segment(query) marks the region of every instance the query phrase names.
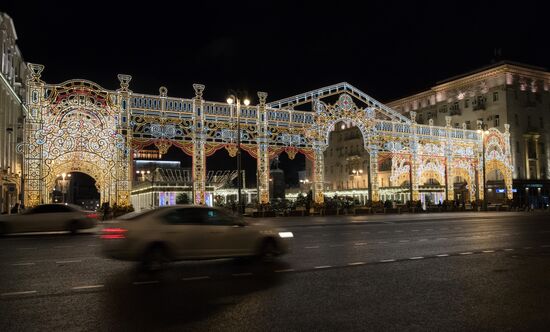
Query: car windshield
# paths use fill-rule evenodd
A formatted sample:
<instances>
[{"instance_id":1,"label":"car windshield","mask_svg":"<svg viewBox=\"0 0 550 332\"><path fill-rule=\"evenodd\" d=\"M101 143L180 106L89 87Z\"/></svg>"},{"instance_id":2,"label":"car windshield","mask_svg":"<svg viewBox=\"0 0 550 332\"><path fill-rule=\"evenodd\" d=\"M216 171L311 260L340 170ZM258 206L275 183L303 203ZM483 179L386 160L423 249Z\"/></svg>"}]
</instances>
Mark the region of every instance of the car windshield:
<instances>
[{"instance_id":1,"label":"car windshield","mask_svg":"<svg viewBox=\"0 0 550 332\"><path fill-rule=\"evenodd\" d=\"M134 211L120 216L114 219L121 220L133 220L152 213L156 210L151 210L147 209L149 210Z\"/></svg>"}]
</instances>

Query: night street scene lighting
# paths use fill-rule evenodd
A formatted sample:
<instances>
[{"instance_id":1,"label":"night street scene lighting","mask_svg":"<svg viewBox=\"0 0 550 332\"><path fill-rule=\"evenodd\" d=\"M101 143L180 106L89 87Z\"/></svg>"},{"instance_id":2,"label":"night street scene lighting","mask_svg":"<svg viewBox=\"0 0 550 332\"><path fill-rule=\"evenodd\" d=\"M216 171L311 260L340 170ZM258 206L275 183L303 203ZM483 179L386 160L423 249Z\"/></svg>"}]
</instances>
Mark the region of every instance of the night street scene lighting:
<instances>
[{"instance_id":1,"label":"night street scene lighting","mask_svg":"<svg viewBox=\"0 0 550 332\"><path fill-rule=\"evenodd\" d=\"M332 3L284 1L142 3L95 1L75 10L74 3L6 1L0 10L0 331L506 331L546 331L550 325L547 300L550 296L550 47L548 41L548 4L530 1L507 4L462 1L458 3L380 2Z\"/></svg>"}]
</instances>

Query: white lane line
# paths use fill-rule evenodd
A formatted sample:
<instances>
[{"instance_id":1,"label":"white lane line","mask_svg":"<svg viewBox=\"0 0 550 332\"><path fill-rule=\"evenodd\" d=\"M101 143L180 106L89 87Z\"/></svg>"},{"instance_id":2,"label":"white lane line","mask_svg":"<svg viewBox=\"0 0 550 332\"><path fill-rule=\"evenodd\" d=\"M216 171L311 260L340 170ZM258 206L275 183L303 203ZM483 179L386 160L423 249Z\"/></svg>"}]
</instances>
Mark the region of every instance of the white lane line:
<instances>
[{"instance_id":1,"label":"white lane line","mask_svg":"<svg viewBox=\"0 0 550 332\"><path fill-rule=\"evenodd\" d=\"M12 296L21 295L34 294L38 292L34 290L30 291L28 291L12 292L4 293L0 294L0 296Z\"/></svg>"},{"instance_id":2,"label":"white lane line","mask_svg":"<svg viewBox=\"0 0 550 332\"><path fill-rule=\"evenodd\" d=\"M418 232L421 230L415 229L413 229L412 232Z\"/></svg>"},{"instance_id":3,"label":"white lane line","mask_svg":"<svg viewBox=\"0 0 550 332\"><path fill-rule=\"evenodd\" d=\"M427 229L424 231L433 231L433 229Z\"/></svg>"},{"instance_id":4,"label":"white lane line","mask_svg":"<svg viewBox=\"0 0 550 332\"><path fill-rule=\"evenodd\" d=\"M401 233L404 231L400 230L396 230L395 233Z\"/></svg>"},{"instance_id":5,"label":"white lane line","mask_svg":"<svg viewBox=\"0 0 550 332\"><path fill-rule=\"evenodd\" d=\"M335 244L333 245L328 246L330 247L342 247L345 245L343 244Z\"/></svg>"},{"instance_id":6,"label":"white lane line","mask_svg":"<svg viewBox=\"0 0 550 332\"><path fill-rule=\"evenodd\" d=\"M199 280L203 280L211 278L208 276L199 276L197 277L190 277L182 278L183 281L188 281Z\"/></svg>"},{"instance_id":7,"label":"white lane line","mask_svg":"<svg viewBox=\"0 0 550 332\"><path fill-rule=\"evenodd\" d=\"M428 239L420 239L417 241L428 241Z\"/></svg>"},{"instance_id":8,"label":"white lane line","mask_svg":"<svg viewBox=\"0 0 550 332\"><path fill-rule=\"evenodd\" d=\"M410 260L417 260L425 258L422 256L415 256L417 257L412 257L408 259Z\"/></svg>"},{"instance_id":9,"label":"white lane line","mask_svg":"<svg viewBox=\"0 0 550 332\"><path fill-rule=\"evenodd\" d=\"M515 249L511 248L508 248L504 249L504 251L512 251Z\"/></svg>"},{"instance_id":10,"label":"white lane line","mask_svg":"<svg viewBox=\"0 0 550 332\"><path fill-rule=\"evenodd\" d=\"M492 250L484 250L481 252L486 253L493 253L496 251Z\"/></svg>"},{"instance_id":11,"label":"white lane line","mask_svg":"<svg viewBox=\"0 0 550 332\"><path fill-rule=\"evenodd\" d=\"M90 244L92 245L88 245L88 247L96 247L100 245L95 244Z\"/></svg>"},{"instance_id":12,"label":"white lane line","mask_svg":"<svg viewBox=\"0 0 550 332\"><path fill-rule=\"evenodd\" d=\"M74 246L70 245L68 246L55 246L52 248L70 248Z\"/></svg>"},{"instance_id":13,"label":"white lane line","mask_svg":"<svg viewBox=\"0 0 550 332\"><path fill-rule=\"evenodd\" d=\"M292 272L296 270L294 269L282 269L280 270L276 270L273 272L277 273Z\"/></svg>"},{"instance_id":14,"label":"white lane line","mask_svg":"<svg viewBox=\"0 0 550 332\"><path fill-rule=\"evenodd\" d=\"M436 257L447 257L450 255L448 254L440 254L436 255Z\"/></svg>"},{"instance_id":15,"label":"white lane line","mask_svg":"<svg viewBox=\"0 0 550 332\"><path fill-rule=\"evenodd\" d=\"M352 262L354 263L349 263L346 265L352 266L359 265L363 265L367 263L364 262Z\"/></svg>"},{"instance_id":16,"label":"white lane line","mask_svg":"<svg viewBox=\"0 0 550 332\"><path fill-rule=\"evenodd\" d=\"M72 263L82 262L82 260L66 260L62 261L56 261L57 264Z\"/></svg>"},{"instance_id":17,"label":"white lane line","mask_svg":"<svg viewBox=\"0 0 550 332\"><path fill-rule=\"evenodd\" d=\"M307 246L303 248L307 249L316 249L320 247L318 246Z\"/></svg>"},{"instance_id":18,"label":"white lane line","mask_svg":"<svg viewBox=\"0 0 550 332\"><path fill-rule=\"evenodd\" d=\"M137 281L132 283L135 285L139 285L156 284L160 282L157 280L151 280L149 281Z\"/></svg>"},{"instance_id":19,"label":"white lane line","mask_svg":"<svg viewBox=\"0 0 550 332\"><path fill-rule=\"evenodd\" d=\"M438 238L435 240L446 240L449 238L443 237L442 238Z\"/></svg>"},{"instance_id":20,"label":"white lane line","mask_svg":"<svg viewBox=\"0 0 550 332\"><path fill-rule=\"evenodd\" d=\"M324 266L315 266L314 269L324 269L332 267L333 266L326 265L322 265Z\"/></svg>"},{"instance_id":21,"label":"white lane line","mask_svg":"<svg viewBox=\"0 0 550 332\"><path fill-rule=\"evenodd\" d=\"M378 262L385 263L390 262L394 262L397 260L393 259L383 259L385 260L381 260Z\"/></svg>"},{"instance_id":22,"label":"white lane line","mask_svg":"<svg viewBox=\"0 0 550 332\"><path fill-rule=\"evenodd\" d=\"M26 266L35 265L35 263L30 262L28 263L15 263L11 265L13 266Z\"/></svg>"},{"instance_id":23,"label":"white lane line","mask_svg":"<svg viewBox=\"0 0 550 332\"><path fill-rule=\"evenodd\" d=\"M403 243L410 242L410 240L401 240L398 242Z\"/></svg>"},{"instance_id":24,"label":"white lane line","mask_svg":"<svg viewBox=\"0 0 550 332\"><path fill-rule=\"evenodd\" d=\"M254 273L249 272L245 272L243 273L233 273L232 276L237 277L245 276L249 276L253 274Z\"/></svg>"},{"instance_id":25,"label":"white lane line","mask_svg":"<svg viewBox=\"0 0 550 332\"><path fill-rule=\"evenodd\" d=\"M463 253L459 253L459 255L470 255L474 253L472 252L461 252Z\"/></svg>"},{"instance_id":26,"label":"white lane line","mask_svg":"<svg viewBox=\"0 0 550 332\"><path fill-rule=\"evenodd\" d=\"M379 241L376 243L381 244L385 244L389 242L385 241Z\"/></svg>"},{"instance_id":27,"label":"white lane line","mask_svg":"<svg viewBox=\"0 0 550 332\"><path fill-rule=\"evenodd\" d=\"M98 285L92 285L80 286L74 287L71 289L75 290L90 289L92 289L101 288L105 286L101 284Z\"/></svg>"},{"instance_id":28,"label":"white lane line","mask_svg":"<svg viewBox=\"0 0 550 332\"><path fill-rule=\"evenodd\" d=\"M362 246L368 244L365 242L359 242L354 244L356 246Z\"/></svg>"}]
</instances>

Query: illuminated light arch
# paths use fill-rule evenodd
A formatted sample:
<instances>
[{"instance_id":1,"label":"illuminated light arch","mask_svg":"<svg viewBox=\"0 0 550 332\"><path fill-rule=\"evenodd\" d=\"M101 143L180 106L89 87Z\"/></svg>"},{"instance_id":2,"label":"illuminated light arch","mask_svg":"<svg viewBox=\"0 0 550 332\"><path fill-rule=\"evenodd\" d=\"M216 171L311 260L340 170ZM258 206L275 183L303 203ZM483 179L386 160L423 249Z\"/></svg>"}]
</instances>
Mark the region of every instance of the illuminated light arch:
<instances>
[{"instance_id":1,"label":"illuminated light arch","mask_svg":"<svg viewBox=\"0 0 550 332\"><path fill-rule=\"evenodd\" d=\"M204 204L206 192L206 157L222 147L234 156L237 136L236 119L240 121L242 148L257 158L260 203L269 203L269 160L279 153L286 152L291 159L298 153L302 153L313 162L313 187L315 203L322 203L324 196L324 152L328 144L329 133L338 122L349 121L361 131L364 148L369 152L370 179L377 179L380 160L386 157L408 159L410 169L412 199L419 199L419 183L429 176L444 184L455 159L463 159L472 165L481 165L481 135L475 131L451 127L451 117L446 117L447 127L416 124L416 112L409 112L410 119L382 104L347 83L343 83L318 89L267 104L267 92L258 92L259 104L239 107L221 102L206 101L203 97L204 85L194 84L195 97L188 99L167 96L167 88L161 87L158 95L139 94L128 90L131 76L119 74L120 88L115 91L107 90L92 82L80 80L68 81L58 85L47 84L40 79L43 66L29 63L30 76L27 82L27 106L29 113L25 121L25 142L18 147L25 160L25 185L26 205L30 206L43 202L45 197L45 183L62 170L69 171L83 171L99 181L101 189L110 188L115 196L101 198L117 204L128 204L131 184L131 151L153 144L162 154L174 145L192 157L193 196L195 204ZM486 161L498 160L497 166L511 168L508 125L504 134L493 128L487 137ZM406 177L407 162L396 163L391 162L394 185ZM378 181L372 181L371 196L373 201L379 200ZM294 106L312 103L311 111L294 110ZM336 104L328 104L320 99L337 96ZM90 165L94 165L102 171L98 174Z\"/></svg>"},{"instance_id":2,"label":"illuminated light arch","mask_svg":"<svg viewBox=\"0 0 550 332\"><path fill-rule=\"evenodd\" d=\"M475 200L475 194L476 190L475 181L475 167L467 162L462 160L453 165L452 170L452 185L454 185L454 177L460 177L465 180L468 186L469 196L471 201Z\"/></svg>"}]
</instances>

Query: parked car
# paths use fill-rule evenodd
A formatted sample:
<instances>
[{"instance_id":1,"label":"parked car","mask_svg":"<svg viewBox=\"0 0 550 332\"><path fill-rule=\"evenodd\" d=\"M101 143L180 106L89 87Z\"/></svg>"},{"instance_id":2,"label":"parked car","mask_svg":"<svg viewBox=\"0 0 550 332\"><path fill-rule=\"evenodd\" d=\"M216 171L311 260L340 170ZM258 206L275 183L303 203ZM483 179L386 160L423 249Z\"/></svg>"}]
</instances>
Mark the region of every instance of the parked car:
<instances>
[{"instance_id":1,"label":"parked car","mask_svg":"<svg viewBox=\"0 0 550 332\"><path fill-rule=\"evenodd\" d=\"M292 233L278 230L271 227L258 225L250 225L238 217L231 215L224 210L218 208L182 205L177 205L145 211L130 213L108 222L101 232L102 250L107 257L116 259L142 262L145 268L153 270L162 268L169 261L203 259L250 256L259 256L269 258L288 252L288 247L287 239L294 237Z\"/></svg>"},{"instance_id":2,"label":"parked car","mask_svg":"<svg viewBox=\"0 0 550 332\"><path fill-rule=\"evenodd\" d=\"M0 215L0 234L48 231L68 231L72 234L76 233L81 229L94 228L97 223L97 216L96 212L83 210L79 206L66 204L44 204L36 206L19 214L4 215Z\"/></svg>"}]
</instances>

